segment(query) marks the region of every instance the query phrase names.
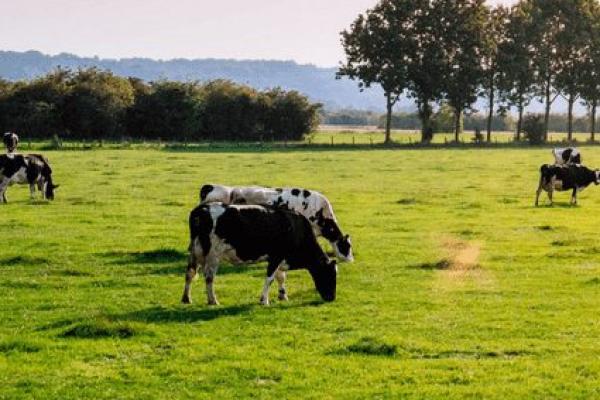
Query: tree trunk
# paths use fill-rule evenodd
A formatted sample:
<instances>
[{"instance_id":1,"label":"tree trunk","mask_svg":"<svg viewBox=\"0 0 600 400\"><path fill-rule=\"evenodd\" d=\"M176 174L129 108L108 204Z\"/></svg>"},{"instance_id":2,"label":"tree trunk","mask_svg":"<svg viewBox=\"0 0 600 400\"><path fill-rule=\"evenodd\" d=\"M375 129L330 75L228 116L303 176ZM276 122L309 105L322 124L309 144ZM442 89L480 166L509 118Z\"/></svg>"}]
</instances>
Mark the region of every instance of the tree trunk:
<instances>
[{"instance_id":1,"label":"tree trunk","mask_svg":"<svg viewBox=\"0 0 600 400\"><path fill-rule=\"evenodd\" d=\"M386 102L387 100L386 108L387 112L386 117L386 124L385 139L384 143L387 144L391 143L391 129L392 115L393 103L391 98L392 94L387 92L386 97Z\"/></svg>"},{"instance_id":2,"label":"tree trunk","mask_svg":"<svg viewBox=\"0 0 600 400\"><path fill-rule=\"evenodd\" d=\"M494 109L493 110L494 104L494 82L493 73L490 78L489 95L489 111L487 123L487 142L490 143L491 141L491 131L493 115Z\"/></svg>"},{"instance_id":3,"label":"tree trunk","mask_svg":"<svg viewBox=\"0 0 600 400\"><path fill-rule=\"evenodd\" d=\"M460 123L462 112L463 111L459 109L455 109L455 140L458 144L459 140L460 128Z\"/></svg>"},{"instance_id":4,"label":"tree trunk","mask_svg":"<svg viewBox=\"0 0 600 400\"><path fill-rule=\"evenodd\" d=\"M518 105L518 120L517 125L516 140L520 142L522 129L523 114L524 112L523 99L521 98Z\"/></svg>"},{"instance_id":5,"label":"tree trunk","mask_svg":"<svg viewBox=\"0 0 600 400\"><path fill-rule=\"evenodd\" d=\"M546 82L545 94L546 100L545 108L544 127L544 141L546 142L548 141L549 125L549 119L551 106L550 99L551 91L550 82L551 84L550 76L548 76L548 78Z\"/></svg>"},{"instance_id":6,"label":"tree trunk","mask_svg":"<svg viewBox=\"0 0 600 400\"><path fill-rule=\"evenodd\" d=\"M569 94L568 105L568 125L567 129L568 135L568 141L571 142L573 138L573 107L575 100L575 98L573 94Z\"/></svg>"},{"instance_id":7,"label":"tree trunk","mask_svg":"<svg viewBox=\"0 0 600 400\"><path fill-rule=\"evenodd\" d=\"M595 132L596 120L596 116L597 100L594 100L592 104L591 117L591 142L595 142Z\"/></svg>"},{"instance_id":8,"label":"tree trunk","mask_svg":"<svg viewBox=\"0 0 600 400\"><path fill-rule=\"evenodd\" d=\"M419 115L421 122L422 128L421 126L422 143L430 143L432 139L433 133L431 126L431 116L432 112L430 104L427 100L421 100L420 103L421 105L418 107L419 111Z\"/></svg>"}]
</instances>

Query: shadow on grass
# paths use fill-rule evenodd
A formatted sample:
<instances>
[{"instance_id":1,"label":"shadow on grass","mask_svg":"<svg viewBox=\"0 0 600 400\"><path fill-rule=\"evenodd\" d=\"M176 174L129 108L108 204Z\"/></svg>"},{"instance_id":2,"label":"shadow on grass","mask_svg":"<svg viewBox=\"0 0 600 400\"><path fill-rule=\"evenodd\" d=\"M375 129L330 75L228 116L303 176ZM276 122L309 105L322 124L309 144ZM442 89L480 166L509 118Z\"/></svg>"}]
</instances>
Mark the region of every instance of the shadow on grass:
<instances>
[{"instance_id":1,"label":"shadow on grass","mask_svg":"<svg viewBox=\"0 0 600 400\"><path fill-rule=\"evenodd\" d=\"M427 262L419 264L416 264L408 266L409 269L426 270L446 270L451 266L451 262L447 259L443 259L436 262Z\"/></svg>"},{"instance_id":2,"label":"shadow on grass","mask_svg":"<svg viewBox=\"0 0 600 400\"><path fill-rule=\"evenodd\" d=\"M256 306L252 304L244 304L240 305L208 307L203 305L203 309L195 305L186 306L168 307L161 306L153 307L115 316L113 318L117 320L134 321L148 323L188 323L202 321L211 321L220 318L240 315L249 313Z\"/></svg>"},{"instance_id":3,"label":"shadow on grass","mask_svg":"<svg viewBox=\"0 0 600 400\"><path fill-rule=\"evenodd\" d=\"M179 250L167 248L161 248L161 249L142 251L137 251L129 252L125 251L109 252L101 254L102 257L116 259L111 262L118 265L131 264L156 264L173 263L177 262L181 263L185 263L187 259L187 253Z\"/></svg>"},{"instance_id":4,"label":"shadow on grass","mask_svg":"<svg viewBox=\"0 0 600 400\"><path fill-rule=\"evenodd\" d=\"M50 260L46 258L39 257L21 256L16 256L14 257L4 258L0 259L0 266L15 266L19 265L32 266L46 265L50 264Z\"/></svg>"}]
</instances>

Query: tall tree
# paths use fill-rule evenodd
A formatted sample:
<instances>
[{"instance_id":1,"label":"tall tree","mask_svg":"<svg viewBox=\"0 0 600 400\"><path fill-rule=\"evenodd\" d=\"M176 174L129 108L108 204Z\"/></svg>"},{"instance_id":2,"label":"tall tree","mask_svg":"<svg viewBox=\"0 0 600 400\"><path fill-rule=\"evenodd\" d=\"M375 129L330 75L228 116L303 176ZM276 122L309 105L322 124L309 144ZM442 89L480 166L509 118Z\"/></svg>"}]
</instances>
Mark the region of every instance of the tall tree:
<instances>
[{"instance_id":1,"label":"tall tree","mask_svg":"<svg viewBox=\"0 0 600 400\"><path fill-rule=\"evenodd\" d=\"M590 129L590 140L595 142L596 124L596 113L597 107L600 102L600 4L594 0L586 4L589 8L587 9L586 18L587 22L585 35L587 36L588 45L583 55L579 70L579 91L584 104L588 107L590 119L589 127Z\"/></svg>"},{"instance_id":2,"label":"tall tree","mask_svg":"<svg viewBox=\"0 0 600 400\"><path fill-rule=\"evenodd\" d=\"M571 0L561 2L561 12L564 17L564 27L557 35L557 47L559 55L558 62L559 67L556 77L556 88L566 99L568 103L568 121L567 132L569 141L573 140L573 108L575 103L579 98L585 85L583 77L586 64L585 59L589 58L590 46L592 39L591 27L594 22L592 14L592 6L595 0Z\"/></svg>"},{"instance_id":3,"label":"tall tree","mask_svg":"<svg viewBox=\"0 0 600 400\"><path fill-rule=\"evenodd\" d=\"M391 143L391 119L393 107L408 86L408 67L410 59L409 54L413 41L412 36L414 26L415 12L414 2L410 0L381 0L375 7L358 16L349 29L341 33L341 40L346 56L346 62L341 65L337 77L346 76L354 80L358 80L360 89L368 88L375 84L379 84L383 89L386 99L386 124L385 143Z\"/></svg>"},{"instance_id":4,"label":"tall tree","mask_svg":"<svg viewBox=\"0 0 600 400\"><path fill-rule=\"evenodd\" d=\"M511 8L509 18L505 27L505 40L499 45L498 54L498 68L500 72L498 79L499 96L503 105L502 112L514 106L517 110L518 117L516 129L516 141L521 139L524 110L533 98L534 92L535 78L530 30L531 16L527 6L522 2Z\"/></svg>"},{"instance_id":5,"label":"tall tree","mask_svg":"<svg viewBox=\"0 0 600 400\"><path fill-rule=\"evenodd\" d=\"M444 69L443 92L445 100L454 108L455 130L455 139L458 143L461 130L461 121L464 110L469 109L477 99L478 91L483 81L484 73L481 61L484 54L484 32L486 20L486 9L483 0L438 0L436 6L441 12L442 41L445 49L444 60Z\"/></svg>"},{"instance_id":6,"label":"tall tree","mask_svg":"<svg viewBox=\"0 0 600 400\"><path fill-rule=\"evenodd\" d=\"M432 140L432 136L435 129L432 119L433 115L432 103L440 101L442 97L444 78L444 59L445 51L443 39L443 10L437 7L436 2L431 0L415 0L413 4L415 11L414 22L413 41L410 51L411 58L408 65L409 91L409 96L415 99L421 124L422 142L426 143Z\"/></svg>"},{"instance_id":7,"label":"tall tree","mask_svg":"<svg viewBox=\"0 0 600 400\"><path fill-rule=\"evenodd\" d=\"M531 15L530 33L533 49L532 53L535 69L537 93L545 104L544 127L544 141L548 141L548 131L550 114L552 105L560 94L556 80L561 67L560 61L562 56L559 46L559 37L566 27L565 16L563 12L563 4L569 0L526 0L524 5Z\"/></svg>"},{"instance_id":8,"label":"tall tree","mask_svg":"<svg viewBox=\"0 0 600 400\"><path fill-rule=\"evenodd\" d=\"M508 23L509 10L502 6L488 10L484 31L484 49L482 62L484 71L484 88L483 93L488 101L488 112L486 128L487 138L487 142L491 142L492 121L494 116L495 96L498 89L498 83L501 73L499 66L500 49L506 40L506 27Z\"/></svg>"}]
</instances>

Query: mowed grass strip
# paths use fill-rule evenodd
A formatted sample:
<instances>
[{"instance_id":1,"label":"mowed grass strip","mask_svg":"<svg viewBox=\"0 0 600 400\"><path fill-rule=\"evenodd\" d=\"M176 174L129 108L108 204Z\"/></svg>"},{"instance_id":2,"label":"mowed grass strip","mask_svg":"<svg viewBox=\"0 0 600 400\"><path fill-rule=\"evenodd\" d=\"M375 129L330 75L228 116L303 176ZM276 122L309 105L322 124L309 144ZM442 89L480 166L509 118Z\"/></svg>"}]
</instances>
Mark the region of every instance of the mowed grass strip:
<instances>
[{"instance_id":1,"label":"mowed grass strip","mask_svg":"<svg viewBox=\"0 0 600 400\"><path fill-rule=\"evenodd\" d=\"M533 208L540 164L552 161L549 149L517 149L379 150L369 151L191 152L148 149L47 152L59 187L54 203L30 202L26 186L12 186L8 192L9 204L0 208L0 399L136 398L351 398L599 398L600 360L600 246L597 235L600 210L600 189L591 187L579 196L579 207L568 207L569 193L555 195L556 206ZM277 302L274 289L271 307L260 307L258 301L265 273L264 264L241 267L223 265L214 284L222 306L206 307L203 280L194 282L192 306L180 305L188 244L187 215L197 202L200 185L208 182L245 185L300 186L322 191L332 202L343 231L352 234L356 263L340 265L337 300L329 305L321 302L306 271L292 271L288 278L289 302ZM600 147L581 147L586 165L600 167Z\"/></svg>"}]
</instances>

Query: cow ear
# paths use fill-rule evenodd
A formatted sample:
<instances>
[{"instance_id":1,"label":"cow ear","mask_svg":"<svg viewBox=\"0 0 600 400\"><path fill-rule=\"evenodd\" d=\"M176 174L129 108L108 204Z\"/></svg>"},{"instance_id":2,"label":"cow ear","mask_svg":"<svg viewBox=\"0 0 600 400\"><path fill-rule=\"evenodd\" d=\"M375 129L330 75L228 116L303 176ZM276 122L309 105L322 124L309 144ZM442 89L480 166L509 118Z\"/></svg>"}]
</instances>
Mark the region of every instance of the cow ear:
<instances>
[{"instance_id":1,"label":"cow ear","mask_svg":"<svg viewBox=\"0 0 600 400\"><path fill-rule=\"evenodd\" d=\"M53 189L56 189L60 187L60 185L53 185Z\"/></svg>"},{"instance_id":2,"label":"cow ear","mask_svg":"<svg viewBox=\"0 0 600 400\"><path fill-rule=\"evenodd\" d=\"M344 238L346 241L349 240L350 236L351 235L347 234L344 236Z\"/></svg>"}]
</instances>

